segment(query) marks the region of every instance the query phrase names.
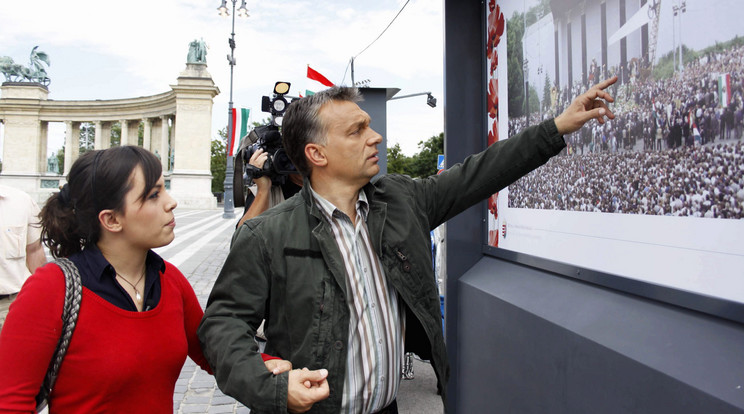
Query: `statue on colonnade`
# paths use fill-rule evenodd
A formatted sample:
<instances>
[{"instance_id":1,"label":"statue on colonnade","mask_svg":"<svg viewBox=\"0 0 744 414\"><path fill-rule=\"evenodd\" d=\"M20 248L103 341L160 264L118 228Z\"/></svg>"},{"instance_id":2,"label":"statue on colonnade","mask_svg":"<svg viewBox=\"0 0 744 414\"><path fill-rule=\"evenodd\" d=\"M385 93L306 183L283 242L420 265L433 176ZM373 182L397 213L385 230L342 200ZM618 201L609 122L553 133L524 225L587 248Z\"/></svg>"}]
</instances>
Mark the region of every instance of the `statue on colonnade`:
<instances>
[{"instance_id":1,"label":"statue on colonnade","mask_svg":"<svg viewBox=\"0 0 744 414\"><path fill-rule=\"evenodd\" d=\"M190 42L189 47L189 51L187 57L187 63L206 63L207 46L203 38L199 40L194 40Z\"/></svg>"},{"instance_id":2,"label":"statue on colonnade","mask_svg":"<svg viewBox=\"0 0 744 414\"><path fill-rule=\"evenodd\" d=\"M50 61L48 55L44 52L37 50L39 46L35 46L30 53L30 63L28 67L15 63L11 57L7 56L0 56L0 71L5 76L6 81L15 82L30 82L39 83L45 86L49 85L50 81L46 71L46 67L50 66Z\"/></svg>"}]
</instances>

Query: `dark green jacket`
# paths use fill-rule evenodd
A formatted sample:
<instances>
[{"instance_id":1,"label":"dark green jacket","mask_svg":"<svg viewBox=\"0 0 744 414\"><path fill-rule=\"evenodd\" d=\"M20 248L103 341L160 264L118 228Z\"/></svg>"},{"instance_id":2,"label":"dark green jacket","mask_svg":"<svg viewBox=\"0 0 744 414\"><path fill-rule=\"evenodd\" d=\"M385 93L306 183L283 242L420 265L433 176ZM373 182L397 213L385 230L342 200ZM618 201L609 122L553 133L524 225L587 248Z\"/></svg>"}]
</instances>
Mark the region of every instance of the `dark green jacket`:
<instances>
[{"instance_id":1,"label":"dark green jacket","mask_svg":"<svg viewBox=\"0 0 744 414\"><path fill-rule=\"evenodd\" d=\"M349 315L344 264L329 226L322 217L306 185L299 194L245 223L234 235L231 250L210 295L205 315L198 332L205 354L213 369L220 389L257 413L287 413L287 373L272 376L265 367L253 337L262 319L266 319L265 331L268 339L265 352L292 361L294 368L329 369L330 398L313 405L312 413L338 413L340 408L346 367ZM388 175L364 187L370 206L367 222L373 246L381 260L389 284L396 289L406 309L406 349L432 362L444 401L449 369L441 325L440 304L431 262L430 230L511 183L557 154L566 145L550 120L526 130L510 139L499 142L439 175L419 180L399 175Z\"/></svg>"}]
</instances>

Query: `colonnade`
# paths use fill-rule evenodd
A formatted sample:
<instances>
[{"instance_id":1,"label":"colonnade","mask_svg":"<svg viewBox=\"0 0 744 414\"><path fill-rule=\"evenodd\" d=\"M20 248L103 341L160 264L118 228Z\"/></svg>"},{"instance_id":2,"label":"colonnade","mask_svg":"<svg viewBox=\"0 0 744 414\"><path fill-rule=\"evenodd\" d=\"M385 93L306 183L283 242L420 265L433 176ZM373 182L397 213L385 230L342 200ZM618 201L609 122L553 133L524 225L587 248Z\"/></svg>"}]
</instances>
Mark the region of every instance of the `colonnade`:
<instances>
[{"instance_id":1,"label":"colonnade","mask_svg":"<svg viewBox=\"0 0 744 414\"><path fill-rule=\"evenodd\" d=\"M0 120L4 125L3 168L0 174L0 182L22 189L33 196L41 203L64 182L72 164L79 156L81 125L88 123L94 127L94 149L105 149L111 147L111 127L117 123L121 126L120 145L140 145L160 157L165 177L172 194L182 207L203 208L216 207L216 200L211 191L211 125L213 98L219 93L203 63L189 64L179 76L177 84L170 86L170 91L156 95L128 99L81 101L62 101L48 100L48 87L35 83L4 82L0 88ZM47 170L48 131L50 122L62 122L65 126L65 146L64 165L60 167L61 175ZM140 123L143 129L141 143L139 139Z\"/></svg>"}]
</instances>

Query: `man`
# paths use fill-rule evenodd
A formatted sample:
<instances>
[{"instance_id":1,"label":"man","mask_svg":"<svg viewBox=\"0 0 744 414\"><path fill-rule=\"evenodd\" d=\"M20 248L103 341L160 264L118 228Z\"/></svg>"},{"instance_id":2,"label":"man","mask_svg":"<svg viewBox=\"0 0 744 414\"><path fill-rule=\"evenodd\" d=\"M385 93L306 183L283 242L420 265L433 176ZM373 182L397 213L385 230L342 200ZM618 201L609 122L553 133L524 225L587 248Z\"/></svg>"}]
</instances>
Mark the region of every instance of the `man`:
<instances>
[{"instance_id":1,"label":"man","mask_svg":"<svg viewBox=\"0 0 744 414\"><path fill-rule=\"evenodd\" d=\"M22 191L0 184L0 313L0 329L3 324L9 308L26 279L39 267L46 263L46 257L41 242L41 229L39 221L39 208L29 195Z\"/></svg>"},{"instance_id":2,"label":"man","mask_svg":"<svg viewBox=\"0 0 744 414\"><path fill-rule=\"evenodd\" d=\"M396 399L404 351L409 350L432 362L443 401L449 372L441 326L440 305L431 263L430 230L546 162L566 146L562 136L577 130L590 119L614 118L603 100L613 101L603 89L617 81L617 77L599 84L577 98L560 116L524 130L515 137L497 143L439 175L420 180L392 174L370 182L379 171L377 146L383 138L369 127L370 117L357 106L358 92L352 88L333 88L292 103L285 114L283 130L285 150L306 180L300 194L245 223L233 240L232 248L210 296L199 336L220 388L257 413L311 412L324 413L397 413ZM262 319L266 318L266 353L290 360L297 369L275 376L265 370L253 336Z\"/></svg>"},{"instance_id":3,"label":"man","mask_svg":"<svg viewBox=\"0 0 744 414\"><path fill-rule=\"evenodd\" d=\"M303 184L303 180L301 174L287 174L285 183L280 185L274 185L270 177L266 175L253 179L255 186L255 194L251 188L246 196L244 213L238 223L238 227L242 225L246 220L256 217L265 211L297 193L301 188ZM251 156L248 163L255 167L262 168L266 162L269 154L264 150L259 148Z\"/></svg>"}]
</instances>

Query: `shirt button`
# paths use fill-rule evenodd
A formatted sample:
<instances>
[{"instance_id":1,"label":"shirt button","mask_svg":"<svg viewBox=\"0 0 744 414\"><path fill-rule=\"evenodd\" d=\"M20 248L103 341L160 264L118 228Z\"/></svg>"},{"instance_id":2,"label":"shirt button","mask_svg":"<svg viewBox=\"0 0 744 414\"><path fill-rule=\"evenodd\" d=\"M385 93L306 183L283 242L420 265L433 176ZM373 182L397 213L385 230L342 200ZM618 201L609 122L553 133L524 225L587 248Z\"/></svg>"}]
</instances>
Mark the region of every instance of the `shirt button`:
<instances>
[{"instance_id":1,"label":"shirt button","mask_svg":"<svg viewBox=\"0 0 744 414\"><path fill-rule=\"evenodd\" d=\"M381 376L380 379L381 382L384 382L385 381L385 377L383 376Z\"/></svg>"},{"instance_id":2,"label":"shirt button","mask_svg":"<svg viewBox=\"0 0 744 414\"><path fill-rule=\"evenodd\" d=\"M371 305L372 308L375 308L376 306L377 305L373 302Z\"/></svg>"},{"instance_id":3,"label":"shirt button","mask_svg":"<svg viewBox=\"0 0 744 414\"><path fill-rule=\"evenodd\" d=\"M343 349L343 345L342 341L339 340L334 343L334 347L335 349L341 351L339 350Z\"/></svg>"},{"instance_id":4,"label":"shirt button","mask_svg":"<svg viewBox=\"0 0 744 414\"><path fill-rule=\"evenodd\" d=\"M378 339L378 344L382 344L382 339Z\"/></svg>"}]
</instances>

